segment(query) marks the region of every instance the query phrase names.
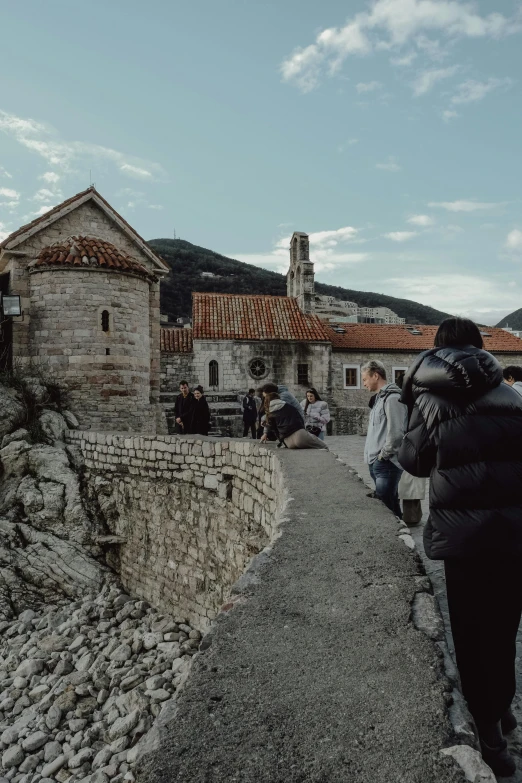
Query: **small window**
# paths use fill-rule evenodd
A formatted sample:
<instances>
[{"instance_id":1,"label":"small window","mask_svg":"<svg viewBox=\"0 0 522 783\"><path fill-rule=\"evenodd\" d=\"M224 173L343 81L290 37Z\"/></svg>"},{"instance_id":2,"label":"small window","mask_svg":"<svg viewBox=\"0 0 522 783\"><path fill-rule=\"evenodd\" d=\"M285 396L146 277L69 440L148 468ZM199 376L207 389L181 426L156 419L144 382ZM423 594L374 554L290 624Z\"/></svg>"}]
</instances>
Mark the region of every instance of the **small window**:
<instances>
[{"instance_id":1,"label":"small window","mask_svg":"<svg viewBox=\"0 0 522 783\"><path fill-rule=\"evenodd\" d=\"M401 388L402 388L404 377L408 369L407 367L392 367L392 378L393 382L397 384Z\"/></svg>"},{"instance_id":2,"label":"small window","mask_svg":"<svg viewBox=\"0 0 522 783\"><path fill-rule=\"evenodd\" d=\"M344 389L360 389L360 365L343 365L344 381Z\"/></svg>"},{"instance_id":3,"label":"small window","mask_svg":"<svg viewBox=\"0 0 522 783\"><path fill-rule=\"evenodd\" d=\"M309 385L309 364L297 364L297 381L298 385L307 386Z\"/></svg>"},{"instance_id":4,"label":"small window","mask_svg":"<svg viewBox=\"0 0 522 783\"><path fill-rule=\"evenodd\" d=\"M217 388L219 384L219 371L218 362L215 360L211 360L209 364L209 387Z\"/></svg>"},{"instance_id":5,"label":"small window","mask_svg":"<svg viewBox=\"0 0 522 783\"><path fill-rule=\"evenodd\" d=\"M265 377L267 373L267 368L266 364L262 359L256 358L250 362L249 369L250 374L253 378L258 379Z\"/></svg>"},{"instance_id":6,"label":"small window","mask_svg":"<svg viewBox=\"0 0 522 783\"><path fill-rule=\"evenodd\" d=\"M110 318L109 311L105 310L103 310L101 314L101 325L102 331L107 332L109 331Z\"/></svg>"}]
</instances>

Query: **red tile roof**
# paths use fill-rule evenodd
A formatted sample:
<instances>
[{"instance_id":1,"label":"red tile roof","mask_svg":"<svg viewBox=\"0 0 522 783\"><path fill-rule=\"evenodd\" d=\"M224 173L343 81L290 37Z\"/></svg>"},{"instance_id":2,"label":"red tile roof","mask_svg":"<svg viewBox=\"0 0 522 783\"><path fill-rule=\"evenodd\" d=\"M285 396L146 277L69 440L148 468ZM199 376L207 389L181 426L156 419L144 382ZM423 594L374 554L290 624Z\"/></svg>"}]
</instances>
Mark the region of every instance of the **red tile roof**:
<instances>
[{"instance_id":1,"label":"red tile roof","mask_svg":"<svg viewBox=\"0 0 522 783\"><path fill-rule=\"evenodd\" d=\"M264 295L241 295L206 293L193 293L193 334L195 339L271 340L290 340L320 342L326 342L331 340L318 316L303 314L298 307L297 300L293 298Z\"/></svg>"},{"instance_id":2,"label":"red tile roof","mask_svg":"<svg viewBox=\"0 0 522 783\"><path fill-rule=\"evenodd\" d=\"M87 200L85 197L89 196L101 201L110 214L112 212L116 219L122 223L138 242L145 246L148 253L150 253L165 271L169 271L169 267L166 263L153 249L149 247L145 241L138 233L101 195L92 185L91 187L67 199L58 205L52 208L29 223L22 226L7 237L0 244L0 250L6 248L16 239L21 235L42 223L46 223L52 217L57 216L65 209L78 201Z\"/></svg>"},{"instance_id":3,"label":"red tile roof","mask_svg":"<svg viewBox=\"0 0 522 783\"><path fill-rule=\"evenodd\" d=\"M192 329L188 328L161 328L160 345L162 352L169 353L188 353L192 352L193 348Z\"/></svg>"},{"instance_id":4,"label":"red tile roof","mask_svg":"<svg viewBox=\"0 0 522 783\"><path fill-rule=\"evenodd\" d=\"M151 273L128 254L120 250L109 242L97 238L77 236L56 243L41 250L35 263L36 267L50 267L63 266L84 268L89 267L104 267L113 271L130 271L143 276L152 277Z\"/></svg>"},{"instance_id":5,"label":"red tile roof","mask_svg":"<svg viewBox=\"0 0 522 783\"><path fill-rule=\"evenodd\" d=\"M423 325L416 326L337 323L325 325L334 350L373 350L418 352L433 348L435 335L439 327ZM493 353L517 353L522 354L522 340L499 328L489 327L482 329L483 333L485 349ZM421 334L412 334L411 330L421 332ZM343 334L335 330L344 330Z\"/></svg>"}]
</instances>

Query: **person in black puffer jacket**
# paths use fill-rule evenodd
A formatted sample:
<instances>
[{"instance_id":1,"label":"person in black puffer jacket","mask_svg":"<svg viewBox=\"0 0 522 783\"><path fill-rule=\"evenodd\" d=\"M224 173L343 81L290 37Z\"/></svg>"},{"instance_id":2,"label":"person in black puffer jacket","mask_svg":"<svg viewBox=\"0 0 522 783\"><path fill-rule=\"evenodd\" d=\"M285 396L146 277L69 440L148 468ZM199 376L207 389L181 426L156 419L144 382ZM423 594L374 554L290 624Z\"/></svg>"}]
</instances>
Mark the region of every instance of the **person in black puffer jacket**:
<instances>
[{"instance_id":1,"label":"person in black puffer jacket","mask_svg":"<svg viewBox=\"0 0 522 783\"><path fill-rule=\"evenodd\" d=\"M449 611L457 661L464 695L477 725L484 759L498 775L512 775L515 770L515 762L508 752L503 734L515 729L516 723L510 706L516 690L515 669L515 644L522 608L522 397L505 383L499 362L483 348L483 341L478 327L468 319L450 318L441 323L435 339L435 348L421 354L409 370L404 380L402 400L410 411L409 426L398 455L399 462L406 471L418 477L430 477L430 517L424 531L425 550L429 558L444 560Z\"/></svg>"}]
</instances>

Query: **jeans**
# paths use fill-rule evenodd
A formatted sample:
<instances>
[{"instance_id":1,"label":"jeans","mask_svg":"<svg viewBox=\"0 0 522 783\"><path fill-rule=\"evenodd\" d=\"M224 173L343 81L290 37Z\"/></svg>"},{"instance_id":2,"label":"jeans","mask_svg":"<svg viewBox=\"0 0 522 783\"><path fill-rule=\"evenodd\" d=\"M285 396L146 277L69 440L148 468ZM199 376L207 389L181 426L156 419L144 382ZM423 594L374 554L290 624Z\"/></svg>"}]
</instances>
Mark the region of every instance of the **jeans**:
<instances>
[{"instance_id":1,"label":"jeans","mask_svg":"<svg viewBox=\"0 0 522 783\"><path fill-rule=\"evenodd\" d=\"M325 440L325 432L323 429L318 436L317 436L320 440L324 442Z\"/></svg>"},{"instance_id":2,"label":"jeans","mask_svg":"<svg viewBox=\"0 0 522 783\"><path fill-rule=\"evenodd\" d=\"M376 496L398 517L402 519L402 514L398 494L398 486L403 470L399 467L389 460L382 460L378 459L368 466L376 487Z\"/></svg>"},{"instance_id":3,"label":"jeans","mask_svg":"<svg viewBox=\"0 0 522 783\"><path fill-rule=\"evenodd\" d=\"M496 723L510 706L516 691L515 660L516 654L516 639L522 611L522 560L520 556L498 555L493 553L489 556L462 558L448 558L444 561L449 612L456 656L463 692L472 715L480 723Z\"/></svg>"}]
</instances>

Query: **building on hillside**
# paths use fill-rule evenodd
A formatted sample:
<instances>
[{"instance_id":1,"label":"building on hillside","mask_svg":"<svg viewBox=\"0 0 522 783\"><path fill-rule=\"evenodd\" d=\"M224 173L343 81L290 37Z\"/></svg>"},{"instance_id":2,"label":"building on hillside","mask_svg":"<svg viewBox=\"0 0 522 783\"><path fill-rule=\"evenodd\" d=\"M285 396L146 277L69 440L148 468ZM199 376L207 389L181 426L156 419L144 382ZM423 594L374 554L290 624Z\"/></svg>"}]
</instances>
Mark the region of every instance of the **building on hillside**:
<instances>
[{"instance_id":1,"label":"building on hillside","mask_svg":"<svg viewBox=\"0 0 522 783\"><path fill-rule=\"evenodd\" d=\"M159 404L160 338L160 279L170 271L165 263L92 186L9 235L0 245L0 287L3 292L21 295L23 317L3 325L2 338L4 369L14 358L25 365L36 364L69 387L71 406L83 427L101 430L164 431L166 427L163 411Z\"/></svg>"},{"instance_id":2,"label":"building on hillside","mask_svg":"<svg viewBox=\"0 0 522 783\"><path fill-rule=\"evenodd\" d=\"M162 330L161 388L163 401L170 417L180 380L187 379L191 385L200 384L208 391L213 410L224 419L223 410L229 413L229 432L239 435L241 422L239 400L249 387L258 387L269 381L284 384L301 400L310 386L314 386L329 403L332 415L331 430L333 434L363 434L366 430L370 395L361 385L361 367L369 359L379 359L384 363L389 379L399 382L417 354L433 346L437 326L410 326L400 323L375 323L325 322L316 311L313 264L310 260L307 235L297 231L292 238L290 248L290 267L287 277L288 297L195 293L193 297L193 330ZM485 347L497 356L502 365L522 364L522 341L505 330L492 328L484 332ZM356 308L364 311L363 318L373 318L378 310L382 319L396 316L386 308Z\"/></svg>"},{"instance_id":3,"label":"building on hillside","mask_svg":"<svg viewBox=\"0 0 522 783\"><path fill-rule=\"evenodd\" d=\"M504 327L502 327L504 331L506 331L515 336L519 338L522 338L522 330L515 330L508 326Z\"/></svg>"},{"instance_id":4,"label":"building on hillside","mask_svg":"<svg viewBox=\"0 0 522 783\"><path fill-rule=\"evenodd\" d=\"M315 302L315 307L314 312L321 318L329 322L362 323L399 324L405 324L405 319L400 317L389 308L384 306L374 307L359 306L357 303L345 300L341 300L331 296L316 294L314 298Z\"/></svg>"}]
</instances>

